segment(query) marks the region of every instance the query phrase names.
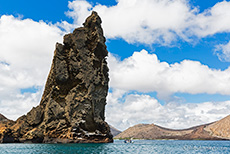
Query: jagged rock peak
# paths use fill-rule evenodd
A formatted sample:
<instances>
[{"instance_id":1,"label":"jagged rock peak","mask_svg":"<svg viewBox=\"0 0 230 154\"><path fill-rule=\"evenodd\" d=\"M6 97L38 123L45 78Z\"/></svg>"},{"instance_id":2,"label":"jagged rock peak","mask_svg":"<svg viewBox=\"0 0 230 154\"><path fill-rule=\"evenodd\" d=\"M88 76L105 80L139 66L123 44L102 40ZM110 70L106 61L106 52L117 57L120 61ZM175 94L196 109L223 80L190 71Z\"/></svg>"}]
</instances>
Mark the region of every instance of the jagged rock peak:
<instances>
[{"instance_id":1,"label":"jagged rock peak","mask_svg":"<svg viewBox=\"0 0 230 154\"><path fill-rule=\"evenodd\" d=\"M108 91L108 85L109 79L106 58L108 54L105 43L105 39L101 25L101 20L96 12L93 12L86 20L83 27L77 28L71 33L64 36L63 44L57 43L50 72L46 84L41 101L39 106L35 107L26 115L19 118L14 125L10 127L11 133L17 142L41 142L48 143L59 142L63 143L70 142L79 143L95 142L93 143L111 142L113 141L109 126L105 121L104 111L105 113L106 98Z\"/></svg>"}]
</instances>

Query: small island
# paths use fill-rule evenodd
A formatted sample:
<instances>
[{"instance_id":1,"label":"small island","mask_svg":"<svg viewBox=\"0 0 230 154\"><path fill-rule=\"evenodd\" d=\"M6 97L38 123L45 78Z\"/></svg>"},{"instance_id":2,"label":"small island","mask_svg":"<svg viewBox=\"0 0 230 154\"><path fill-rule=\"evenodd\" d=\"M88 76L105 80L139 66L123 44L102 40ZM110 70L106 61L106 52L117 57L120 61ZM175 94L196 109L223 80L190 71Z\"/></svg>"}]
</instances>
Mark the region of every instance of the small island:
<instances>
[{"instance_id":1,"label":"small island","mask_svg":"<svg viewBox=\"0 0 230 154\"><path fill-rule=\"evenodd\" d=\"M157 140L230 140L229 126L230 124L230 115L218 121L211 123L198 126L196 126L186 129L177 129L179 130L166 128L153 124L139 124L129 128L124 131L116 136L115 135L115 139L127 139L132 138L136 139Z\"/></svg>"}]
</instances>

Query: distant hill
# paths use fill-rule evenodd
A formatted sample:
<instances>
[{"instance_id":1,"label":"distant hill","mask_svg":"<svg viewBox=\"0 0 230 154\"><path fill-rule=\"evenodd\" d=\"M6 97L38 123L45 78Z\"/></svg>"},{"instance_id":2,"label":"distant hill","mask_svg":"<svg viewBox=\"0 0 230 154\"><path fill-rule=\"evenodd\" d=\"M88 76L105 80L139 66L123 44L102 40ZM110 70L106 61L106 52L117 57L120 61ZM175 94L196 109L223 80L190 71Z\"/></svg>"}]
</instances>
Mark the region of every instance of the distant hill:
<instances>
[{"instance_id":1,"label":"distant hill","mask_svg":"<svg viewBox=\"0 0 230 154\"><path fill-rule=\"evenodd\" d=\"M228 116L218 121L208 124L198 126L186 129L177 130L165 128L157 125L151 124L139 124L129 128L116 136L114 137L117 138L127 138L148 139L168 139L189 140L229 140L230 138L230 116Z\"/></svg>"},{"instance_id":2,"label":"distant hill","mask_svg":"<svg viewBox=\"0 0 230 154\"><path fill-rule=\"evenodd\" d=\"M116 136L121 133L121 131L110 125L108 126L110 126L110 130L113 136Z\"/></svg>"}]
</instances>

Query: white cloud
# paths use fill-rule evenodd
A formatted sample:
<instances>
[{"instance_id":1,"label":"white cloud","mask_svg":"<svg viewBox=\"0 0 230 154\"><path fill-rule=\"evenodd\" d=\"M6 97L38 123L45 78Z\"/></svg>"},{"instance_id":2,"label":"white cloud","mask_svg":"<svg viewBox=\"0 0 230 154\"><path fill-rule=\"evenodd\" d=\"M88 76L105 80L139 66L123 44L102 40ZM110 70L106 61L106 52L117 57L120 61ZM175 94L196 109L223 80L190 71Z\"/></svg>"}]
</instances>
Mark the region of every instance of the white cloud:
<instances>
[{"instance_id":1,"label":"white cloud","mask_svg":"<svg viewBox=\"0 0 230 154\"><path fill-rule=\"evenodd\" d=\"M165 62L160 62L155 54L149 54L147 51L143 50L142 51L133 53L133 55L121 61L117 58L110 54L109 55L108 62L110 70L110 86L112 90L108 96L108 103L106 107L106 120L114 126L122 130L139 123L154 123L164 127L180 129L181 128L186 128L211 122L221 119L229 114L230 101L220 102L189 103L179 103L178 99L172 98L169 96L176 93L201 94L201 93L230 95L229 86L230 88L230 68L223 71L209 68L209 67L196 61L185 60L179 63L169 64ZM158 100L146 94L142 94L146 92L158 92L158 98L163 99L167 102L165 105L161 105ZM129 93L132 91L137 91L137 94Z\"/></svg>"},{"instance_id":2,"label":"white cloud","mask_svg":"<svg viewBox=\"0 0 230 154\"><path fill-rule=\"evenodd\" d=\"M62 38L63 32L58 28L52 24L48 24L42 21L36 22L30 19L24 19L16 18L13 16L2 15L0 19L0 40L1 44L0 49L0 93L0 113L5 114L9 118L16 119L20 115L25 114L33 106L39 103L39 99L41 94L42 88L45 83L47 75L49 71L56 42L62 42ZM33 94L21 94L20 89L29 88L32 87L39 87L37 93Z\"/></svg>"},{"instance_id":3,"label":"white cloud","mask_svg":"<svg viewBox=\"0 0 230 154\"><path fill-rule=\"evenodd\" d=\"M121 38L130 43L140 43L151 44L155 43L163 45L170 45L180 39L190 42L191 40L195 41L199 38L203 38L217 33L230 32L230 21L228 20L230 17L230 2L224 1L218 3L212 7L200 13L197 7L191 6L187 0L118 0L117 5L111 6L107 6L98 4L94 6L89 3L85 0L76 0L68 4L71 10L67 14L74 19L76 25L80 25L88 14L89 15L91 10L94 10L98 12L102 19L102 24L107 38Z\"/></svg>"},{"instance_id":4,"label":"white cloud","mask_svg":"<svg viewBox=\"0 0 230 154\"><path fill-rule=\"evenodd\" d=\"M226 32L230 32L230 2L224 1L217 3L212 7L211 8L206 10L202 13L198 14L197 15L192 21L192 24L190 24L195 26L191 27L191 32L196 34L196 35L200 37L204 37L218 33Z\"/></svg>"},{"instance_id":5,"label":"white cloud","mask_svg":"<svg viewBox=\"0 0 230 154\"><path fill-rule=\"evenodd\" d=\"M182 32L186 26L186 22L192 15L193 10L191 10L185 0L172 0L174 1L164 0L160 1L156 0L120 0L116 6L111 7L107 7L100 5L95 6L93 9L97 11L101 16L103 20L103 25L105 33L108 38L113 38L120 37L131 43L136 42L146 43L148 44L153 43L168 44L176 40L177 36L182 36Z\"/></svg>"},{"instance_id":6,"label":"white cloud","mask_svg":"<svg viewBox=\"0 0 230 154\"><path fill-rule=\"evenodd\" d=\"M117 94L119 90L115 90L116 92L109 93L108 98L108 103L106 107L106 121L122 131L136 124L143 123L149 123L147 124L153 123L167 128L171 128L178 129L187 128L216 121L221 119L229 114L230 101L222 102L206 102L198 104L189 103L183 104L173 102L163 105L162 105L154 98L148 95L132 94L125 95L124 93L117 97L116 93ZM124 96L124 102L119 100Z\"/></svg>"},{"instance_id":7,"label":"white cloud","mask_svg":"<svg viewBox=\"0 0 230 154\"><path fill-rule=\"evenodd\" d=\"M226 43L228 44L220 44L216 46L215 50L215 54L217 54L218 58L222 61L230 62L230 42Z\"/></svg>"},{"instance_id":8,"label":"white cloud","mask_svg":"<svg viewBox=\"0 0 230 154\"><path fill-rule=\"evenodd\" d=\"M119 37L131 43L138 42L150 44L153 43L168 44L176 40L177 36L184 37L182 32L186 27L186 22L192 15L194 10L190 10L189 6L185 0L164 0L160 1L156 0L119 0L117 5L109 7L99 4L93 7L91 4L86 1L82 0L76 0L69 4L69 8L73 10L66 13L70 16L75 20L75 24L79 25L87 15L89 15L91 10L97 11L103 20L102 25L104 29L107 38L115 38Z\"/></svg>"},{"instance_id":9,"label":"white cloud","mask_svg":"<svg viewBox=\"0 0 230 154\"><path fill-rule=\"evenodd\" d=\"M207 65L203 65L199 62L195 61L185 60L179 63L169 64L165 62L160 62L155 54L149 54L147 51L143 50L139 52L134 52L132 56L127 58L122 61L119 60L110 54L108 59L110 71L110 87L119 89L127 91L134 90L141 92L157 92L159 97L163 99L167 100L170 95L178 92L182 93L197 94L201 93L230 95L229 86L230 88L230 68L223 71L209 68Z\"/></svg>"},{"instance_id":10,"label":"white cloud","mask_svg":"<svg viewBox=\"0 0 230 154\"><path fill-rule=\"evenodd\" d=\"M15 120L20 116L25 114L34 107L38 105L40 101L42 93L42 89L41 88L35 93L25 93L21 94L20 92L16 91L12 91L5 94L2 94L0 95L4 97L1 97L0 106L0 113L1 113L7 117L7 118Z\"/></svg>"},{"instance_id":11,"label":"white cloud","mask_svg":"<svg viewBox=\"0 0 230 154\"><path fill-rule=\"evenodd\" d=\"M74 27L72 28L82 26L82 23L84 23L85 19L89 16L92 9L92 5L88 2L84 0L77 0L79 1L74 1L70 2L69 0L68 4L68 8L73 11L70 11L66 12L66 15L74 19Z\"/></svg>"}]
</instances>

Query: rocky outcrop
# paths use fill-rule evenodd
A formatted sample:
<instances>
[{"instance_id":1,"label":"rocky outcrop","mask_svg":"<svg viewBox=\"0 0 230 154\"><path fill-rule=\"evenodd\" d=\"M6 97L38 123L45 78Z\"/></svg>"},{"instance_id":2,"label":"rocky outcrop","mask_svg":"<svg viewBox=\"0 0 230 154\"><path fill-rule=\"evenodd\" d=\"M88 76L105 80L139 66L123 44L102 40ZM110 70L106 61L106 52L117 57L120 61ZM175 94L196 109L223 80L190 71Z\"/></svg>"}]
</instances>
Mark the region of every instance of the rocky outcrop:
<instances>
[{"instance_id":1,"label":"rocky outcrop","mask_svg":"<svg viewBox=\"0 0 230 154\"><path fill-rule=\"evenodd\" d=\"M57 43L50 72L48 77L43 95L39 106L35 107L26 115L19 118L16 123L7 128L5 132L1 134L10 136L12 140L9 142L33 142L54 143L58 142L65 143L98 143L111 142L113 141L109 126L105 121L105 109L109 78L108 77L108 69L106 59L108 52L105 43L105 39L101 25L101 20L95 11L86 20L83 27L77 28L71 33L64 36L64 44ZM1 141L5 143L9 141Z\"/></svg>"},{"instance_id":2,"label":"rocky outcrop","mask_svg":"<svg viewBox=\"0 0 230 154\"><path fill-rule=\"evenodd\" d=\"M212 123L194 127L186 129L180 130L169 129L167 128L161 127L157 125L151 124L139 124L129 128L116 136L114 138L124 139L127 138L148 139L166 139L187 140L229 140L230 138L230 130L229 128L230 116L228 116L218 121Z\"/></svg>"},{"instance_id":3,"label":"rocky outcrop","mask_svg":"<svg viewBox=\"0 0 230 154\"><path fill-rule=\"evenodd\" d=\"M8 119L7 119L4 115L0 114L0 122L6 122L10 120Z\"/></svg>"},{"instance_id":4,"label":"rocky outcrop","mask_svg":"<svg viewBox=\"0 0 230 154\"><path fill-rule=\"evenodd\" d=\"M1 114L0 115L0 143L4 143L5 142L10 143L17 142L17 138L16 140L12 135L14 134L12 134L12 130L8 128L11 127L14 123L15 125L15 122L6 118L6 117Z\"/></svg>"}]
</instances>

